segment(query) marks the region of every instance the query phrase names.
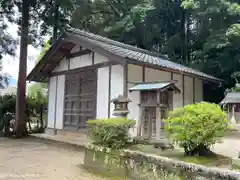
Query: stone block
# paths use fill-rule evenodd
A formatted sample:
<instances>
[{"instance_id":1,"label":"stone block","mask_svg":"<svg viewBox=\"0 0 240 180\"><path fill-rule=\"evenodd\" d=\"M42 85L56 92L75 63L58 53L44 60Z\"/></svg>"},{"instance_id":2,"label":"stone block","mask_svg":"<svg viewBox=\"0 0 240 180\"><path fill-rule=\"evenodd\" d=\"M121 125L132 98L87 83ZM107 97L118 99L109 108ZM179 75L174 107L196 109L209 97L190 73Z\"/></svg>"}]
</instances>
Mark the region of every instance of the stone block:
<instances>
[{"instance_id":1,"label":"stone block","mask_svg":"<svg viewBox=\"0 0 240 180\"><path fill-rule=\"evenodd\" d=\"M232 161L232 166L238 169L240 169L240 158L233 158Z\"/></svg>"}]
</instances>

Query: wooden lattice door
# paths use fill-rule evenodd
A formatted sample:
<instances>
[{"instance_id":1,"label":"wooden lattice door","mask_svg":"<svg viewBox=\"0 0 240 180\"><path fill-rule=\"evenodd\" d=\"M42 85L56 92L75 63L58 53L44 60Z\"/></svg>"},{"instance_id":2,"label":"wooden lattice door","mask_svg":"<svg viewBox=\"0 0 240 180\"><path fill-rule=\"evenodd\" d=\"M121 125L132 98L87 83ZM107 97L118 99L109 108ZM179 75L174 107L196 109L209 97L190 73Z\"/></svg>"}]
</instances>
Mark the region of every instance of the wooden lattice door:
<instances>
[{"instance_id":1,"label":"wooden lattice door","mask_svg":"<svg viewBox=\"0 0 240 180\"><path fill-rule=\"evenodd\" d=\"M148 139L152 138L156 136L156 108L154 107L144 107L143 110L143 137L144 139Z\"/></svg>"},{"instance_id":2,"label":"wooden lattice door","mask_svg":"<svg viewBox=\"0 0 240 180\"><path fill-rule=\"evenodd\" d=\"M143 137L144 139L148 139L152 138L156 136L156 115L157 97L157 91L145 91L141 92L141 104L143 112L142 111L143 121Z\"/></svg>"},{"instance_id":3,"label":"wooden lattice door","mask_svg":"<svg viewBox=\"0 0 240 180\"><path fill-rule=\"evenodd\" d=\"M86 127L87 121L87 120L92 119L96 117L96 105L97 83L97 74L96 70L88 70L90 71L85 71L74 74L68 74L66 75L65 94L65 98L64 121L64 128L68 128L77 129Z\"/></svg>"}]
</instances>

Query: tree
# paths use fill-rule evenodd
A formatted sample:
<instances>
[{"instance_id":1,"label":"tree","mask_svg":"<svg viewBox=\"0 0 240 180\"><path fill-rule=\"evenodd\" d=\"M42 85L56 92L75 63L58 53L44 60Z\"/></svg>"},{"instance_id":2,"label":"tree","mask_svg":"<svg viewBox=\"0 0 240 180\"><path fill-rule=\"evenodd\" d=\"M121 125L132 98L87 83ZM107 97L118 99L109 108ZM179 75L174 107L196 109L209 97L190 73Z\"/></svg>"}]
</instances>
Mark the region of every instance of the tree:
<instances>
[{"instance_id":1,"label":"tree","mask_svg":"<svg viewBox=\"0 0 240 180\"><path fill-rule=\"evenodd\" d=\"M210 147L215 144L218 139L222 137L227 130L229 121L227 117L227 114L223 111L219 105L203 102L201 103L195 104L184 106L186 107L176 109L170 112L169 116L165 121L164 119L165 125L165 129L170 138L178 144L184 149L186 155L195 156L202 156L213 155L210 151Z\"/></svg>"},{"instance_id":2,"label":"tree","mask_svg":"<svg viewBox=\"0 0 240 180\"><path fill-rule=\"evenodd\" d=\"M23 0L22 4L22 8L21 33L20 54L19 68L18 81L17 95L16 102L16 117L15 132L17 137L21 137L25 135L27 133L26 130L26 118L25 114L26 96L26 79L27 59L27 54L28 40L29 12L30 5L34 5L34 2L30 0Z\"/></svg>"},{"instance_id":3,"label":"tree","mask_svg":"<svg viewBox=\"0 0 240 180\"><path fill-rule=\"evenodd\" d=\"M146 1L136 0L132 1L128 0L98 0L90 2L86 0L83 6L78 6L77 11L73 13L72 20L72 25L125 43L130 44L146 49L159 52L168 55L171 60L195 68L223 79L225 82L221 88L212 88L212 84L210 85L206 84L205 89L206 100L215 102L219 102L223 96L224 90L233 86L235 82L231 74L239 71L240 44L239 38L240 32L239 23L240 15L239 0L182 0L184 1L176 0L171 1L161 0Z\"/></svg>"},{"instance_id":4,"label":"tree","mask_svg":"<svg viewBox=\"0 0 240 180\"><path fill-rule=\"evenodd\" d=\"M40 35L44 35L49 32L47 31L49 24L46 18L53 20L54 13L52 11L53 7L52 4L52 0L49 0L48 2L40 0L39 1L35 0L33 1L29 0L17 1L12 2L11 0L5 0L1 2L0 9L3 8L2 12L2 16L11 22L20 22L21 24L19 31L21 35L20 52L19 75L18 82L18 86L16 108L16 122L15 129L17 137L20 137L24 135L26 131L25 127L25 104L26 82L26 71L27 49L28 43L38 44L40 42L41 44L41 39L38 41L36 41ZM59 5L59 14L61 15L70 12L68 8L60 8L64 6L71 9L74 2L69 0L68 2L59 0L59 1L54 3ZM22 13L21 20L13 18L16 13L14 9L16 7L20 8L19 9ZM42 28L39 34L38 30L40 25ZM54 23L54 21L50 21L52 26ZM29 27L29 21L31 22Z\"/></svg>"}]
</instances>

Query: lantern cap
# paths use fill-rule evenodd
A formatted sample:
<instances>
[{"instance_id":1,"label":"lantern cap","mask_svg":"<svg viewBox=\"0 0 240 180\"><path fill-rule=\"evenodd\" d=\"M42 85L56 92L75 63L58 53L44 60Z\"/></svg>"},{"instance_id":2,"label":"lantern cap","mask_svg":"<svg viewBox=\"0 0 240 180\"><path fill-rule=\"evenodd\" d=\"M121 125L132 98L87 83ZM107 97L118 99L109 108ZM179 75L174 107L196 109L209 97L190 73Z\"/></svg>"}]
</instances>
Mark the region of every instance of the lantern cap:
<instances>
[{"instance_id":1,"label":"lantern cap","mask_svg":"<svg viewBox=\"0 0 240 180\"><path fill-rule=\"evenodd\" d=\"M122 95L119 95L118 97L111 100L111 102L116 103L128 103L132 101L128 98Z\"/></svg>"}]
</instances>

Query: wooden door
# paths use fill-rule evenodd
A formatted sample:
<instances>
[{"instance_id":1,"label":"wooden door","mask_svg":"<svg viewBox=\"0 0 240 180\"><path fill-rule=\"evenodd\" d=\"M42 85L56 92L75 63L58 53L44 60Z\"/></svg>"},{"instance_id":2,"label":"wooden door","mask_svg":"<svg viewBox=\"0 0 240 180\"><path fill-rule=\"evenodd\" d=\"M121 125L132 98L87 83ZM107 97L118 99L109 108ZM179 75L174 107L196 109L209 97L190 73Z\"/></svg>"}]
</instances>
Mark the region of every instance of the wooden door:
<instances>
[{"instance_id":1,"label":"wooden door","mask_svg":"<svg viewBox=\"0 0 240 180\"><path fill-rule=\"evenodd\" d=\"M68 74L66 75L65 94L65 98L64 121L64 128L67 129L67 128L79 130L77 129L81 128L85 128L87 124L87 120L96 118L96 106L97 84L97 73L95 69L93 70L85 71L74 74Z\"/></svg>"},{"instance_id":2,"label":"wooden door","mask_svg":"<svg viewBox=\"0 0 240 180\"><path fill-rule=\"evenodd\" d=\"M143 121L143 125L142 130L143 130L142 134L144 139L150 139L156 137L156 116L157 98L157 91L142 91L141 94L141 105L143 110L142 115Z\"/></svg>"},{"instance_id":3,"label":"wooden door","mask_svg":"<svg viewBox=\"0 0 240 180\"><path fill-rule=\"evenodd\" d=\"M143 110L143 138L146 139L150 139L156 137L156 107L144 107Z\"/></svg>"}]
</instances>

